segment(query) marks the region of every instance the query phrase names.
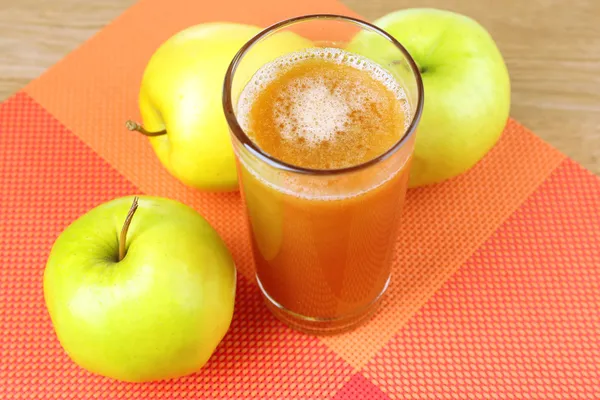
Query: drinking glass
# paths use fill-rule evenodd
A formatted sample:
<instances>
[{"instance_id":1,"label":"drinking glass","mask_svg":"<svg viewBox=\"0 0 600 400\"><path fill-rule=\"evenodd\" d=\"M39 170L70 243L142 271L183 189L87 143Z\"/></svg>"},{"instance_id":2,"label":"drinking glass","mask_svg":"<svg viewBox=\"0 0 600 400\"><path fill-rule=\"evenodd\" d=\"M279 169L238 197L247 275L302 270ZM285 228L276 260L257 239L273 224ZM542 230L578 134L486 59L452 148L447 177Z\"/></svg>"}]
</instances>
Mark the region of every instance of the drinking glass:
<instances>
[{"instance_id":1,"label":"drinking glass","mask_svg":"<svg viewBox=\"0 0 600 400\"><path fill-rule=\"evenodd\" d=\"M318 334L332 334L355 328L375 312L389 284L395 245L402 233L398 229L407 186L415 133L423 107L423 86L418 67L405 48L386 32L367 22L346 16L322 14L300 16L279 22L263 30L244 45L231 62L224 81L223 104L236 159L241 193L245 204L256 271L256 280L267 306L280 320L301 331ZM270 41L279 51L278 56L285 54L285 37L292 32L310 39L313 46L345 49L350 42L368 58L389 72L405 91L408 108L408 125L398 134L399 140L382 154L361 164L339 169L313 169L287 163L263 151L241 127L237 107L239 95L252 76L263 65L256 65Z\"/></svg>"}]
</instances>

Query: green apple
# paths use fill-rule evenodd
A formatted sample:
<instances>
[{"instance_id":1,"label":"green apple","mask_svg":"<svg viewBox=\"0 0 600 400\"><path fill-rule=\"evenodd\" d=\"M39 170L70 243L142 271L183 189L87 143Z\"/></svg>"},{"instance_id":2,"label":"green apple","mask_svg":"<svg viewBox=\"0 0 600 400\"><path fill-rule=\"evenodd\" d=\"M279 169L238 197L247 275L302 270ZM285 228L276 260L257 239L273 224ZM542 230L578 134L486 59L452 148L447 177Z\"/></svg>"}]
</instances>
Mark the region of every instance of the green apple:
<instances>
[{"instance_id":1,"label":"green apple","mask_svg":"<svg viewBox=\"0 0 600 400\"><path fill-rule=\"evenodd\" d=\"M143 75L139 96L139 105L144 126L128 120L127 127L131 130L136 130L147 135L159 160L171 174L187 185L203 190L218 191L237 191L237 178L233 150L221 100L225 73L234 56L244 44L262 29L255 26L232 23L215 22L192 26L172 36L157 49L147 64ZM250 78L262 65L283 54L312 46L310 41L291 32L282 32L272 36L269 40L253 48L249 62L244 62L236 76ZM245 82L238 78L235 82Z\"/></svg>"},{"instance_id":2,"label":"green apple","mask_svg":"<svg viewBox=\"0 0 600 400\"><path fill-rule=\"evenodd\" d=\"M424 86L424 109L416 137L415 149L410 179L411 187L439 182L463 173L479 161L497 142L508 119L510 107L510 79L504 60L495 42L485 28L469 17L448 11L436 9L418 8L395 11L375 21L375 25L388 32L406 48L420 69ZM399 54L383 37L363 30L348 45L349 50L369 57L385 66L392 67Z\"/></svg>"},{"instance_id":3,"label":"green apple","mask_svg":"<svg viewBox=\"0 0 600 400\"><path fill-rule=\"evenodd\" d=\"M224 242L204 218L186 205L165 198L143 196L139 198L125 197L116 199L98 206L76 220L61 233L52 247L44 274L44 297L55 331L62 346L75 363L94 373L124 381L139 382L175 378L196 372L203 367L229 328L233 315L236 284L236 272L233 260Z\"/></svg>"}]
</instances>

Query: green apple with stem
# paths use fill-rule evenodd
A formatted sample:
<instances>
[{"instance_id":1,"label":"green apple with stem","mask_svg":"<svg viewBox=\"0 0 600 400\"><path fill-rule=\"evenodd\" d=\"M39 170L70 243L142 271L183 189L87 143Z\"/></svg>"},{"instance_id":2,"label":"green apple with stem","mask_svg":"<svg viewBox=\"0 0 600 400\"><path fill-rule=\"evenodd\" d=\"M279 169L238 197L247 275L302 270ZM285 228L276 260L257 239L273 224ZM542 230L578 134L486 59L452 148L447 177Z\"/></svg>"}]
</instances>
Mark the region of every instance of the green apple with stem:
<instances>
[{"instance_id":1,"label":"green apple with stem","mask_svg":"<svg viewBox=\"0 0 600 400\"><path fill-rule=\"evenodd\" d=\"M420 69L424 87L424 108L420 124L417 130L415 148L410 179L410 187L426 185L446 180L467 171L483 157L497 142L508 119L510 107L510 79L504 60L494 40L484 27L469 17L445 10L424 8L398 10L377 20L373 23L389 33L405 47ZM348 46L348 50L367 56L393 71L400 53L381 36L368 31L362 31L355 36Z\"/></svg>"},{"instance_id":2,"label":"green apple with stem","mask_svg":"<svg viewBox=\"0 0 600 400\"><path fill-rule=\"evenodd\" d=\"M156 155L164 167L175 177L186 185L205 191L234 191L238 189L238 185L234 154L221 100L226 70L235 55L246 42L262 30L257 26L227 22L212 22L191 26L175 34L159 46L152 55L144 71L139 92L139 106L143 124L131 120L126 122L126 127L147 137ZM286 53L313 46L312 42L290 31L273 34L268 41L254 45L253 50L236 74L234 92L239 93L246 82L262 65Z\"/></svg>"},{"instance_id":3,"label":"green apple with stem","mask_svg":"<svg viewBox=\"0 0 600 400\"><path fill-rule=\"evenodd\" d=\"M209 359L229 328L233 316L236 284L236 271L230 252L218 234L201 215L191 208L174 200L148 196L135 197L127 196L99 205L69 225L59 236L52 247L44 274L44 298L56 333L63 348L75 363L94 373L120 380L134 382L161 380L183 376L200 370Z\"/></svg>"}]
</instances>

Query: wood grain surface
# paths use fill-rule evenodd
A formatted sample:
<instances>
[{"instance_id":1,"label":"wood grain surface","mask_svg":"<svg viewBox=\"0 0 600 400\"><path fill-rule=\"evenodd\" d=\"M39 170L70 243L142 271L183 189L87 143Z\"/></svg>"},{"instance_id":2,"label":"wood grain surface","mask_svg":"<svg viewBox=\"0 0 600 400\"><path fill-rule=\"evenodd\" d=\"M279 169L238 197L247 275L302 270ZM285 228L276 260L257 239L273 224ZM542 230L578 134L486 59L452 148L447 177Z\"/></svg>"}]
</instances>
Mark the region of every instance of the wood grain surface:
<instances>
[{"instance_id":1,"label":"wood grain surface","mask_svg":"<svg viewBox=\"0 0 600 400\"><path fill-rule=\"evenodd\" d=\"M396 9L412 7L436 7L456 11L473 17L488 29L500 47L509 68L512 84L512 104L511 115L550 143L594 172L600 175L600 23L600 0L476 0L341 0L367 19L372 20ZM5 99L100 29L132 4L134 0L52 0L0 0L0 100Z\"/></svg>"}]
</instances>

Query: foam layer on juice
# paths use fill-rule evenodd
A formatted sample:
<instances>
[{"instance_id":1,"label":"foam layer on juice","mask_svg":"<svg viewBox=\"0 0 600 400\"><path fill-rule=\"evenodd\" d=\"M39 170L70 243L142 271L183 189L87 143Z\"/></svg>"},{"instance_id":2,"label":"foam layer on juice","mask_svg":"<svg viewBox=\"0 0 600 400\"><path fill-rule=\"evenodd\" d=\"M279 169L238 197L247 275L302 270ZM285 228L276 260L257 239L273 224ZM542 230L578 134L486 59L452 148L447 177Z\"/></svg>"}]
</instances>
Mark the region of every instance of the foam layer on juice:
<instances>
[{"instance_id":1,"label":"foam layer on juice","mask_svg":"<svg viewBox=\"0 0 600 400\"><path fill-rule=\"evenodd\" d=\"M283 56L264 66L254 75L241 94L237 106L237 117L242 128L263 151L290 164L312 169L336 169L360 164L381 155L396 143L404 133L410 122L410 111L405 92L390 73L377 64L363 57L334 48L314 48ZM390 178L389 171L384 177Z\"/></svg>"}]
</instances>

